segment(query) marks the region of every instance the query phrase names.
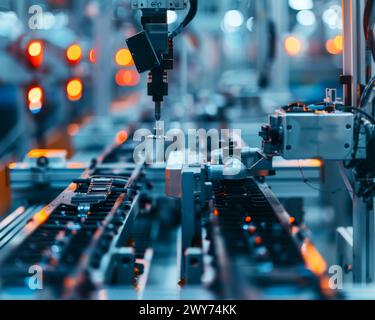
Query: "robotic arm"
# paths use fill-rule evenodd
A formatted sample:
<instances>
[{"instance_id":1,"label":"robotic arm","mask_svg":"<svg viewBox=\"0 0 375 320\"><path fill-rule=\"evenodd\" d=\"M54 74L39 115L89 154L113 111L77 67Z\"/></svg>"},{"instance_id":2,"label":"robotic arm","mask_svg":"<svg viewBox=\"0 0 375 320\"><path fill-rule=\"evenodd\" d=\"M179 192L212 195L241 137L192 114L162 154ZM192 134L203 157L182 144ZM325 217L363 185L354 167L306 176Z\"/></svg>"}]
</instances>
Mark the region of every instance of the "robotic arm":
<instances>
[{"instance_id":1,"label":"robotic arm","mask_svg":"<svg viewBox=\"0 0 375 320\"><path fill-rule=\"evenodd\" d=\"M167 15L167 10L183 10L187 8L188 4L188 0L161 0L157 1L151 0L132 0L132 9L141 9L142 13L141 23L144 31L126 40L128 47L132 54L134 61L139 73L149 72L148 79L148 95L151 96L155 104L155 119L159 122L161 115L161 107L164 97L168 95L168 76L167 71L173 69L173 41L174 37L181 33L184 28L191 22L197 12L198 0L189 0L190 6L188 13L177 29L171 32L168 30Z\"/></svg>"}]
</instances>

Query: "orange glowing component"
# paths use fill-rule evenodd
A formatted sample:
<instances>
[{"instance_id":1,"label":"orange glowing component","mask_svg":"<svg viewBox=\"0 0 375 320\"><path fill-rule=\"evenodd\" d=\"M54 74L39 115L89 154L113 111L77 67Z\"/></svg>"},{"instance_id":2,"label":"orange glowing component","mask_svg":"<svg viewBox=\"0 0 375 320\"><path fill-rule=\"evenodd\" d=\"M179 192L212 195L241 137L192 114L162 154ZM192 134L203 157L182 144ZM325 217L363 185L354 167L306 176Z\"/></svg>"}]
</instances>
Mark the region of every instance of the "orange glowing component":
<instances>
[{"instance_id":1,"label":"orange glowing component","mask_svg":"<svg viewBox=\"0 0 375 320\"><path fill-rule=\"evenodd\" d=\"M253 220L252 219L250 216L246 216L245 218L245 222L248 223L249 223Z\"/></svg>"},{"instance_id":2,"label":"orange glowing component","mask_svg":"<svg viewBox=\"0 0 375 320\"><path fill-rule=\"evenodd\" d=\"M256 236L254 241L257 246L261 245L263 241L261 237L260 236Z\"/></svg>"},{"instance_id":3,"label":"orange glowing component","mask_svg":"<svg viewBox=\"0 0 375 320\"><path fill-rule=\"evenodd\" d=\"M50 158L55 157L61 157L61 156L65 157L66 153L66 150L62 149L33 149L28 152L27 157L30 158L36 159L42 157Z\"/></svg>"},{"instance_id":4,"label":"orange glowing component","mask_svg":"<svg viewBox=\"0 0 375 320\"><path fill-rule=\"evenodd\" d=\"M37 86L36 87L32 87L28 92L28 101L31 103L35 102L39 102L42 101L43 97L43 91L41 87Z\"/></svg>"},{"instance_id":5,"label":"orange glowing component","mask_svg":"<svg viewBox=\"0 0 375 320\"><path fill-rule=\"evenodd\" d=\"M67 168L72 169L85 169L86 167L87 166L83 163L77 162L70 162L67 164Z\"/></svg>"},{"instance_id":6,"label":"orange glowing component","mask_svg":"<svg viewBox=\"0 0 375 320\"><path fill-rule=\"evenodd\" d=\"M9 169L15 169L17 166L17 164L13 162L14 163L10 163L8 166Z\"/></svg>"},{"instance_id":7,"label":"orange glowing component","mask_svg":"<svg viewBox=\"0 0 375 320\"><path fill-rule=\"evenodd\" d=\"M36 214L34 215L33 219L36 223L41 224L42 224L48 219L49 215L47 212L45 208L43 209Z\"/></svg>"},{"instance_id":8,"label":"orange glowing component","mask_svg":"<svg viewBox=\"0 0 375 320\"><path fill-rule=\"evenodd\" d=\"M256 227L254 226L250 226L248 227L248 231L250 234L254 234L256 231Z\"/></svg>"},{"instance_id":9,"label":"orange glowing component","mask_svg":"<svg viewBox=\"0 0 375 320\"><path fill-rule=\"evenodd\" d=\"M73 44L67 49L66 53L66 57L69 63L72 64L76 64L80 62L82 57L82 51L81 47L77 44Z\"/></svg>"},{"instance_id":10,"label":"orange glowing component","mask_svg":"<svg viewBox=\"0 0 375 320\"><path fill-rule=\"evenodd\" d=\"M134 62L131 54L129 50L130 49L121 49L119 50L118 50L115 56L115 62L120 66L133 66L134 64Z\"/></svg>"},{"instance_id":11,"label":"orange glowing component","mask_svg":"<svg viewBox=\"0 0 375 320\"><path fill-rule=\"evenodd\" d=\"M35 57L41 54L42 52L42 43L39 41L33 41L29 44L28 48L28 52L30 56Z\"/></svg>"},{"instance_id":12,"label":"orange glowing component","mask_svg":"<svg viewBox=\"0 0 375 320\"><path fill-rule=\"evenodd\" d=\"M79 79L73 79L69 80L66 86L66 92L68 99L72 101L76 101L80 99L82 97L83 87L82 81Z\"/></svg>"},{"instance_id":13,"label":"orange glowing component","mask_svg":"<svg viewBox=\"0 0 375 320\"><path fill-rule=\"evenodd\" d=\"M139 84L140 78L139 73L134 70L128 70L122 69L117 72L116 75L115 79L118 86L124 86L133 87Z\"/></svg>"},{"instance_id":14,"label":"orange glowing component","mask_svg":"<svg viewBox=\"0 0 375 320\"><path fill-rule=\"evenodd\" d=\"M26 51L28 61L32 67L37 68L38 68L42 65L43 59L43 54L44 46L42 41L37 40L33 40L28 43L27 48L27 53Z\"/></svg>"},{"instance_id":15,"label":"orange glowing component","mask_svg":"<svg viewBox=\"0 0 375 320\"><path fill-rule=\"evenodd\" d=\"M337 48L335 44L334 39L330 39L326 41L326 49L329 54L334 55L340 54L342 51Z\"/></svg>"},{"instance_id":16,"label":"orange glowing component","mask_svg":"<svg viewBox=\"0 0 375 320\"><path fill-rule=\"evenodd\" d=\"M290 217L289 220L290 224L296 223L294 222L296 221L295 217Z\"/></svg>"},{"instance_id":17,"label":"orange glowing component","mask_svg":"<svg viewBox=\"0 0 375 320\"><path fill-rule=\"evenodd\" d=\"M89 59L91 63L96 63L97 56L96 55L96 51L95 49L91 49L89 53Z\"/></svg>"},{"instance_id":18,"label":"orange glowing component","mask_svg":"<svg viewBox=\"0 0 375 320\"><path fill-rule=\"evenodd\" d=\"M305 168L318 168L322 166L323 165L322 161L317 159L297 160L290 160L278 159L274 161L274 166L277 168L291 168L296 167L296 168L300 167Z\"/></svg>"},{"instance_id":19,"label":"orange glowing component","mask_svg":"<svg viewBox=\"0 0 375 320\"><path fill-rule=\"evenodd\" d=\"M333 39L333 43L336 49L337 50L341 52L343 49L343 43L344 43L343 39L343 35L338 35Z\"/></svg>"},{"instance_id":20,"label":"orange glowing component","mask_svg":"<svg viewBox=\"0 0 375 320\"><path fill-rule=\"evenodd\" d=\"M302 50L302 44L301 40L296 37L292 36L290 36L286 38L284 42L284 47L286 51L287 54L291 56L296 56L300 54Z\"/></svg>"},{"instance_id":21,"label":"orange glowing component","mask_svg":"<svg viewBox=\"0 0 375 320\"><path fill-rule=\"evenodd\" d=\"M320 275L324 274L327 268L327 266L326 262L311 242L307 241L305 241L302 246L301 248L301 252L303 257L305 261L306 267L316 275Z\"/></svg>"},{"instance_id":22,"label":"orange glowing component","mask_svg":"<svg viewBox=\"0 0 375 320\"><path fill-rule=\"evenodd\" d=\"M43 100L44 94L43 89L39 86L35 86L30 88L29 88L27 93L28 107L31 112L31 113L35 114L39 113L43 106Z\"/></svg>"},{"instance_id":23,"label":"orange glowing component","mask_svg":"<svg viewBox=\"0 0 375 320\"><path fill-rule=\"evenodd\" d=\"M214 215L217 216L219 215L219 213L218 209L215 208L213 212Z\"/></svg>"},{"instance_id":24,"label":"orange glowing component","mask_svg":"<svg viewBox=\"0 0 375 320\"><path fill-rule=\"evenodd\" d=\"M122 144L126 142L128 138L128 133L124 130L122 130L118 132L116 136L116 141L118 144Z\"/></svg>"}]
</instances>

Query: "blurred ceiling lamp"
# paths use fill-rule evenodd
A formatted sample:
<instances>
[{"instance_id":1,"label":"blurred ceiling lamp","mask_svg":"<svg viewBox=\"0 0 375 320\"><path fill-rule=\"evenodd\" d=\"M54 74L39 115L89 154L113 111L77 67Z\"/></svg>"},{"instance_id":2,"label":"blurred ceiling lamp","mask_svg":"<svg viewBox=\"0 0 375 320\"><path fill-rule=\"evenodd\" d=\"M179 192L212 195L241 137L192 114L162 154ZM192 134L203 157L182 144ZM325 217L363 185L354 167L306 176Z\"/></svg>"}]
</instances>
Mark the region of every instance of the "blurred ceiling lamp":
<instances>
[{"instance_id":1,"label":"blurred ceiling lamp","mask_svg":"<svg viewBox=\"0 0 375 320\"><path fill-rule=\"evenodd\" d=\"M39 113L42 108L43 104L44 93L42 88L39 86L33 86L28 89L27 94L28 106L30 111L34 114L35 114Z\"/></svg>"},{"instance_id":2,"label":"blurred ceiling lamp","mask_svg":"<svg viewBox=\"0 0 375 320\"><path fill-rule=\"evenodd\" d=\"M329 54L333 55L337 55L342 53L342 49L341 51L338 47L336 47L334 39L328 39L326 42L326 49Z\"/></svg>"},{"instance_id":3,"label":"blurred ceiling lamp","mask_svg":"<svg viewBox=\"0 0 375 320\"><path fill-rule=\"evenodd\" d=\"M83 85L81 79L72 79L70 80L69 80L66 86L66 92L67 96L70 101L77 101L81 99L83 90Z\"/></svg>"},{"instance_id":4,"label":"blurred ceiling lamp","mask_svg":"<svg viewBox=\"0 0 375 320\"><path fill-rule=\"evenodd\" d=\"M302 10L297 13L297 19L298 23L304 26L311 26L315 24L316 20L315 14L310 10Z\"/></svg>"},{"instance_id":5,"label":"blurred ceiling lamp","mask_svg":"<svg viewBox=\"0 0 375 320\"><path fill-rule=\"evenodd\" d=\"M120 86L125 87L123 86L129 87L133 87L138 85L140 80L140 76L137 71L133 70L127 70L121 69L123 70L119 70L116 74L115 80L117 85Z\"/></svg>"},{"instance_id":6,"label":"blurred ceiling lamp","mask_svg":"<svg viewBox=\"0 0 375 320\"><path fill-rule=\"evenodd\" d=\"M82 57L82 51L81 47L77 44L72 44L66 51L66 56L68 63L74 65L74 64L78 64L81 61Z\"/></svg>"},{"instance_id":7,"label":"blurred ceiling lamp","mask_svg":"<svg viewBox=\"0 0 375 320\"><path fill-rule=\"evenodd\" d=\"M89 53L89 59L91 63L96 63L96 59L97 59L96 55L96 51L95 49L91 49Z\"/></svg>"},{"instance_id":8,"label":"blurred ceiling lamp","mask_svg":"<svg viewBox=\"0 0 375 320\"><path fill-rule=\"evenodd\" d=\"M134 64L134 62L131 54L129 50L130 49L121 49L116 52L115 59L116 64L120 66L133 66Z\"/></svg>"},{"instance_id":9,"label":"blurred ceiling lamp","mask_svg":"<svg viewBox=\"0 0 375 320\"><path fill-rule=\"evenodd\" d=\"M27 57L28 61L32 67L37 68L38 68L42 65L43 61L44 51L44 44L42 41L36 40L32 40L28 43L27 48Z\"/></svg>"},{"instance_id":10,"label":"blurred ceiling lamp","mask_svg":"<svg viewBox=\"0 0 375 320\"><path fill-rule=\"evenodd\" d=\"M284 47L286 51L287 54L291 56L296 56L300 54L302 50L302 44L301 40L294 36L289 36L285 39L284 43Z\"/></svg>"},{"instance_id":11,"label":"blurred ceiling lamp","mask_svg":"<svg viewBox=\"0 0 375 320\"><path fill-rule=\"evenodd\" d=\"M289 0L289 5L292 9L297 10L309 10L313 9L314 5L313 0Z\"/></svg>"},{"instance_id":12,"label":"blurred ceiling lamp","mask_svg":"<svg viewBox=\"0 0 375 320\"><path fill-rule=\"evenodd\" d=\"M228 32L236 32L242 26L244 22L244 18L242 13L238 10L230 10L225 13L223 22L224 30Z\"/></svg>"}]
</instances>

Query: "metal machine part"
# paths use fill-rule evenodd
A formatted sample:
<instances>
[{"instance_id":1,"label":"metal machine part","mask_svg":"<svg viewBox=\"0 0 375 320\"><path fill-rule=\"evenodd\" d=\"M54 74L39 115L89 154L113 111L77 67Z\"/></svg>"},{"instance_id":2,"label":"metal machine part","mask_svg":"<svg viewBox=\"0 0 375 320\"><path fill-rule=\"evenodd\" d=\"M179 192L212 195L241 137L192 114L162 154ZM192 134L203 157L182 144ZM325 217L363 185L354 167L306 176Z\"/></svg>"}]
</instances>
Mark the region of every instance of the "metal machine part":
<instances>
[{"instance_id":1,"label":"metal machine part","mask_svg":"<svg viewBox=\"0 0 375 320\"><path fill-rule=\"evenodd\" d=\"M132 5L133 9L138 9L142 10L142 16L141 21L144 31L128 39L127 44L131 52L138 71L141 73L150 70L148 78L148 94L152 97L155 104L155 117L156 121L160 121L161 104L163 97L168 95L168 79L167 70L173 69L173 39L169 35L167 19L167 10L181 10L185 9L187 5L187 1L132 1Z\"/></svg>"},{"instance_id":2,"label":"metal machine part","mask_svg":"<svg viewBox=\"0 0 375 320\"><path fill-rule=\"evenodd\" d=\"M64 150L37 149L29 151L23 162L13 163L9 166L10 170L10 181L14 199L26 200L31 203L42 203L50 201L66 188L66 187L72 180L77 178L83 173L87 166L83 163L67 161L67 152Z\"/></svg>"},{"instance_id":3,"label":"metal machine part","mask_svg":"<svg viewBox=\"0 0 375 320\"><path fill-rule=\"evenodd\" d=\"M173 70L173 39L193 18L197 9L197 0L190 0L190 7L188 15L178 28L172 32L168 31L167 10L183 10L187 8L188 0L166 1L150 1L134 0L132 3L132 9L140 9L142 13L141 23L144 30L131 38L127 39L127 45L132 54L137 69L140 73L149 71L148 80L148 95L151 96L155 104L155 119L159 122L161 115L161 107L164 97L168 95L168 77L167 70Z\"/></svg>"},{"instance_id":4,"label":"metal machine part","mask_svg":"<svg viewBox=\"0 0 375 320\"><path fill-rule=\"evenodd\" d=\"M224 261L218 257L220 268L220 278L230 277L232 285L222 288L226 297L238 295L246 299L251 299L255 290L261 290L262 298L282 298L282 292L277 290L278 287L291 288L295 297L328 298L333 292L323 290L323 278L327 267L326 263L312 244L305 229L293 221L266 184L257 182L252 177L237 181L217 181L213 182L214 198L214 215L213 232L217 234L214 240L217 255L224 254L229 258ZM297 281L299 285L295 285Z\"/></svg>"},{"instance_id":5,"label":"metal machine part","mask_svg":"<svg viewBox=\"0 0 375 320\"><path fill-rule=\"evenodd\" d=\"M173 1L167 0L156 1L152 0L132 0L132 8L135 9L161 9L178 10L182 10L186 8L188 0L171 0Z\"/></svg>"},{"instance_id":6,"label":"metal machine part","mask_svg":"<svg viewBox=\"0 0 375 320\"><path fill-rule=\"evenodd\" d=\"M345 160L350 158L353 149L354 127L354 117L353 113L343 112L339 111L335 112L316 112L312 111L298 112L279 110L270 116L270 124L262 128L261 136L264 138L264 153L281 155L284 159L309 159L314 158L328 160Z\"/></svg>"},{"instance_id":7,"label":"metal machine part","mask_svg":"<svg viewBox=\"0 0 375 320\"><path fill-rule=\"evenodd\" d=\"M186 286L201 284L211 266L204 263L206 256L212 256L215 266L216 277L220 280L217 289L222 298L240 297L249 299L256 290L261 290L264 298L271 298L272 294L268 297L267 286L275 288L275 284L294 287L295 283L300 281L301 285L296 289L296 295L303 294L319 297L328 297L329 293L322 291L320 281L326 270L326 263L311 243L305 230L297 225L296 221L292 220L267 186L254 180L249 172L243 175L236 175L226 179L222 173L212 175L212 170L223 170L222 165L183 165L178 162L178 154L172 155L166 171L166 188L167 194L181 199L181 229L178 255L181 283Z\"/></svg>"},{"instance_id":8,"label":"metal machine part","mask_svg":"<svg viewBox=\"0 0 375 320\"><path fill-rule=\"evenodd\" d=\"M1 270L0 275L2 289L5 294L12 288L23 288L30 274L28 273L31 266L39 266L43 271L44 288L48 288L49 298L88 298L95 292L95 288L108 284L115 285L133 285L138 282L143 283L144 261L149 245L151 214L147 198L142 195L143 181L142 167L128 163L113 163L113 153L116 149L103 155L95 167L87 170L50 204L29 214L16 214L1 223L1 239L2 249L0 259ZM137 221L138 215L143 222L140 230ZM12 227L17 221L17 228ZM24 223L18 223L21 218Z\"/></svg>"}]
</instances>

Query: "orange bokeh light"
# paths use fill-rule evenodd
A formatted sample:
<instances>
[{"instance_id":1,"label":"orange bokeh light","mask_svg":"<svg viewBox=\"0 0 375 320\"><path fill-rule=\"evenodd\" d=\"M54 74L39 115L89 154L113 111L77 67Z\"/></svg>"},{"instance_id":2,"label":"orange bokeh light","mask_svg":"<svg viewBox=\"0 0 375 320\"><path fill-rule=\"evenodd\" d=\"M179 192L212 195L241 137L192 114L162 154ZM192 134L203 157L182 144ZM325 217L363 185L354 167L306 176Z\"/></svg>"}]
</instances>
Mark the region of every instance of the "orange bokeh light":
<instances>
[{"instance_id":1,"label":"orange bokeh light","mask_svg":"<svg viewBox=\"0 0 375 320\"><path fill-rule=\"evenodd\" d=\"M302 246L301 248L301 252L303 257L305 261L306 267L316 275L320 275L324 274L327 268L327 264L326 262L317 250L309 241L305 241Z\"/></svg>"},{"instance_id":2,"label":"orange bokeh light","mask_svg":"<svg viewBox=\"0 0 375 320\"><path fill-rule=\"evenodd\" d=\"M97 58L96 51L95 49L91 49L89 53L89 59L91 63L96 63Z\"/></svg>"},{"instance_id":3,"label":"orange bokeh light","mask_svg":"<svg viewBox=\"0 0 375 320\"><path fill-rule=\"evenodd\" d=\"M130 49L121 49L119 50L118 50L115 56L115 62L120 66L133 66L134 64L134 62L131 54L129 50Z\"/></svg>"},{"instance_id":4,"label":"orange bokeh light","mask_svg":"<svg viewBox=\"0 0 375 320\"><path fill-rule=\"evenodd\" d=\"M344 42L343 35L338 35L333 39L333 43L336 49L340 51L344 50L343 49L343 44Z\"/></svg>"},{"instance_id":5,"label":"orange bokeh light","mask_svg":"<svg viewBox=\"0 0 375 320\"><path fill-rule=\"evenodd\" d=\"M28 48L28 52L30 56L35 57L41 54L43 49L42 44L40 41L33 41L29 44Z\"/></svg>"},{"instance_id":6,"label":"orange bokeh light","mask_svg":"<svg viewBox=\"0 0 375 320\"><path fill-rule=\"evenodd\" d=\"M28 100L30 103L41 102L43 98L43 91L41 87L37 86L30 88L28 92Z\"/></svg>"},{"instance_id":7,"label":"orange bokeh light","mask_svg":"<svg viewBox=\"0 0 375 320\"><path fill-rule=\"evenodd\" d=\"M82 57L82 51L81 47L77 44L73 44L67 49L66 53L66 57L69 63L72 64L76 64L80 62Z\"/></svg>"},{"instance_id":8,"label":"orange bokeh light","mask_svg":"<svg viewBox=\"0 0 375 320\"><path fill-rule=\"evenodd\" d=\"M28 43L27 48L27 52L26 50L28 62L30 63L32 67L37 68L41 66L43 61L43 54L44 46L42 41L37 40L33 40Z\"/></svg>"},{"instance_id":9,"label":"orange bokeh light","mask_svg":"<svg viewBox=\"0 0 375 320\"><path fill-rule=\"evenodd\" d=\"M134 70L119 70L116 74L116 75L115 79L118 86L126 86L131 87L135 86L139 84L140 78L139 73Z\"/></svg>"},{"instance_id":10,"label":"orange bokeh light","mask_svg":"<svg viewBox=\"0 0 375 320\"><path fill-rule=\"evenodd\" d=\"M122 144L126 142L128 138L128 134L127 131L123 130L122 130L118 132L116 136L116 141L118 144Z\"/></svg>"},{"instance_id":11,"label":"orange bokeh light","mask_svg":"<svg viewBox=\"0 0 375 320\"><path fill-rule=\"evenodd\" d=\"M292 56L296 56L300 54L302 50L302 44L301 40L296 37L292 36L290 36L286 38L284 42L284 47L288 55Z\"/></svg>"},{"instance_id":12,"label":"orange bokeh light","mask_svg":"<svg viewBox=\"0 0 375 320\"><path fill-rule=\"evenodd\" d=\"M336 47L334 39L328 39L325 46L328 53L332 55L337 55L341 53L342 53L342 49L341 51L338 47Z\"/></svg>"},{"instance_id":13,"label":"orange bokeh light","mask_svg":"<svg viewBox=\"0 0 375 320\"><path fill-rule=\"evenodd\" d=\"M72 101L76 101L80 99L82 97L83 87L82 81L79 79L73 79L69 80L66 86L66 92L68 99Z\"/></svg>"}]
</instances>

